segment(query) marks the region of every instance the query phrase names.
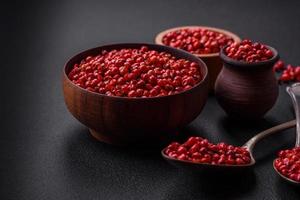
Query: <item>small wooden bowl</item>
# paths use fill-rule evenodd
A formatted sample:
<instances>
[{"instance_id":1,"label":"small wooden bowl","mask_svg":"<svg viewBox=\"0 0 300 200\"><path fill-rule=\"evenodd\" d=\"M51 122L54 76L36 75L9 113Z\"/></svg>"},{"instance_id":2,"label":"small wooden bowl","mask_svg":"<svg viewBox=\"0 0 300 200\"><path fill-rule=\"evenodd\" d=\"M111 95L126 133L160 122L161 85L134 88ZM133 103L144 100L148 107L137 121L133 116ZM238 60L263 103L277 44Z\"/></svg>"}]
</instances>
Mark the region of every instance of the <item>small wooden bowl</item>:
<instances>
[{"instance_id":1,"label":"small wooden bowl","mask_svg":"<svg viewBox=\"0 0 300 200\"><path fill-rule=\"evenodd\" d=\"M98 140L108 143L119 145L133 144L138 144L150 142L159 142L178 129L188 124L196 118L200 113L205 104L208 93L208 74L206 65L201 59L184 51L169 47L151 44L114 44L100 47L87 50L71 58L64 67L63 74L63 90L65 102L71 114L83 124L89 128L92 135ZM176 94L162 97L142 98L135 98L108 96L101 94L88 91L78 86L71 82L67 75L73 67L75 63L79 63L83 59L90 55L97 55L103 50L107 50L127 48L139 48L143 45L145 45L154 50L167 52L178 58L183 58L198 63L203 78L199 83L189 90Z\"/></svg>"},{"instance_id":2,"label":"small wooden bowl","mask_svg":"<svg viewBox=\"0 0 300 200\"><path fill-rule=\"evenodd\" d=\"M212 90L213 92L216 79L222 68L222 62L219 56L219 51L218 53L204 54L193 54L196 56L200 58L204 61L207 66L209 75L209 88L211 92ZM198 28L211 30L217 32L222 33L233 38L234 42L240 42L241 40L238 36L233 33L226 30L212 27L200 26L183 26L181 27L177 27L165 30L161 32L157 35L155 39L155 43L160 45L164 45L162 41L164 35L165 35L170 32L178 30L187 28L192 29Z\"/></svg>"}]
</instances>

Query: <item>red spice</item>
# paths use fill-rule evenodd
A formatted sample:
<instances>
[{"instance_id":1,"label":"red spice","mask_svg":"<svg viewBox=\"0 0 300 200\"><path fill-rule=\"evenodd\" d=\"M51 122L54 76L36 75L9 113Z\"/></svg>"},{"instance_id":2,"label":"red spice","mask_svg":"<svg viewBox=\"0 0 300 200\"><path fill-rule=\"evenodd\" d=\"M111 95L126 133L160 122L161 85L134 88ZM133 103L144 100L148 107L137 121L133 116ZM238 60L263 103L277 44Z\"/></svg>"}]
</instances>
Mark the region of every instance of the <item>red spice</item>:
<instances>
[{"instance_id":1,"label":"red spice","mask_svg":"<svg viewBox=\"0 0 300 200\"><path fill-rule=\"evenodd\" d=\"M275 166L276 168L282 175L295 181L300 182L300 147L298 147L288 150L283 150L278 153L278 157L275 161Z\"/></svg>"},{"instance_id":2,"label":"red spice","mask_svg":"<svg viewBox=\"0 0 300 200\"><path fill-rule=\"evenodd\" d=\"M284 63L284 62L280 60L273 66L273 71L276 72L280 73L279 79L278 79L280 83L283 82L288 82L292 81L295 82L299 82L300 80L300 66L293 66L290 64L289 63L286 67Z\"/></svg>"},{"instance_id":3,"label":"red spice","mask_svg":"<svg viewBox=\"0 0 300 200\"><path fill-rule=\"evenodd\" d=\"M249 63L256 62L264 61L268 60L273 57L273 52L264 45L256 42L254 43L250 40L246 39L238 43L234 43L225 48L225 52L227 56L235 60L247 62Z\"/></svg>"},{"instance_id":4,"label":"red spice","mask_svg":"<svg viewBox=\"0 0 300 200\"><path fill-rule=\"evenodd\" d=\"M279 72L285 69L285 65L283 61L281 60L280 60L276 62L273 67L273 71L275 72Z\"/></svg>"},{"instance_id":5,"label":"red spice","mask_svg":"<svg viewBox=\"0 0 300 200\"><path fill-rule=\"evenodd\" d=\"M90 91L108 95L109 96L132 97L151 97L171 95L187 90L196 85L202 78L198 64L184 59L177 59L169 53L150 50L145 45L139 49L125 49L108 51L102 51L99 55L93 56L89 56L81 61L79 64L75 64L74 67L68 75L71 81L77 85Z\"/></svg>"},{"instance_id":6,"label":"red spice","mask_svg":"<svg viewBox=\"0 0 300 200\"><path fill-rule=\"evenodd\" d=\"M223 143L214 144L210 143L207 139L204 139L200 137L190 137L185 143L181 144L174 142L169 145L166 149L164 153L168 156L180 160L185 160L194 162L199 163L206 163L216 165L239 165L250 164L251 160L250 154L248 150L242 147L236 147Z\"/></svg>"},{"instance_id":7,"label":"red spice","mask_svg":"<svg viewBox=\"0 0 300 200\"><path fill-rule=\"evenodd\" d=\"M222 47L229 44L233 43L233 39L230 37L224 34L211 30L199 28L183 28L185 29L181 29L174 31L172 31L163 36L162 42L166 45L177 48L185 50L192 53L199 54L204 54L215 53L219 52Z\"/></svg>"}]
</instances>

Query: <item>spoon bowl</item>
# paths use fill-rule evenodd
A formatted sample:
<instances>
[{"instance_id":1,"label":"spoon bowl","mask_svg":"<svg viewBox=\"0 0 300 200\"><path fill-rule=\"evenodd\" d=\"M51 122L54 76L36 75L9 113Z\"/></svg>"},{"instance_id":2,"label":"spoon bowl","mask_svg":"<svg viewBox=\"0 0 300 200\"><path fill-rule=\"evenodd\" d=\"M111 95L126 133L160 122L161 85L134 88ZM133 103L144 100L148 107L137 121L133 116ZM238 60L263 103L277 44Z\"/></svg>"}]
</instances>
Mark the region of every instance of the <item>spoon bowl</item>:
<instances>
[{"instance_id":1,"label":"spoon bowl","mask_svg":"<svg viewBox=\"0 0 300 200\"><path fill-rule=\"evenodd\" d=\"M300 83L295 83L292 85L287 87L286 90L287 92L290 96L292 100L293 105L296 117L296 140L295 147L299 147L300 145L300 107ZM300 182L296 181L285 176L279 172L275 166L275 159L273 162L273 167L280 177L292 184L300 185Z\"/></svg>"},{"instance_id":2,"label":"spoon bowl","mask_svg":"<svg viewBox=\"0 0 300 200\"><path fill-rule=\"evenodd\" d=\"M179 168L183 168L193 170L200 170L215 169L213 170L223 169L225 168L229 170L231 169L235 170L239 169L243 169L248 168L255 164L255 160L250 152L251 161L250 163L241 165L237 165L221 164L223 165L205 163L201 163L185 160L181 160L174 158L169 157L169 156L164 153L166 149L165 147L161 152L162 157L169 163L174 166Z\"/></svg>"},{"instance_id":3,"label":"spoon bowl","mask_svg":"<svg viewBox=\"0 0 300 200\"><path fill-rule=\"evenodd\" d=\"M292 184L300 186L300 182L298 182L283 175L279 172L275 166L275 159L273 162L273 167L275 171L276 171L279 176L290 183L292 183Z\"/></svg>"},{"instance_id":4,"label":"spoon bowl","mask_svg":"<svg viewBox=\"0 0 300 200\"><path fill-rule=\"evenodd\" d=\"M174 158L172 158L165 154L167 147L162 150L161 153L162 157L168 162L172 165L181 168L198 171L201 170L207 169L220 170L224 169L229 170L235 170L246 169L252 167L256 162L253 156L253 149L256 143L262 139L270 135L278 132L284 130L294 127L296 124L296 120L291 120L293 121L286 122L268 129L256 135L246 142L242 147L248 150L251 159L250 163L246 164L239 165L221 164L215 164L203 163L195 162L187 160L181 160Z\"/></svg>"}]
</instances>

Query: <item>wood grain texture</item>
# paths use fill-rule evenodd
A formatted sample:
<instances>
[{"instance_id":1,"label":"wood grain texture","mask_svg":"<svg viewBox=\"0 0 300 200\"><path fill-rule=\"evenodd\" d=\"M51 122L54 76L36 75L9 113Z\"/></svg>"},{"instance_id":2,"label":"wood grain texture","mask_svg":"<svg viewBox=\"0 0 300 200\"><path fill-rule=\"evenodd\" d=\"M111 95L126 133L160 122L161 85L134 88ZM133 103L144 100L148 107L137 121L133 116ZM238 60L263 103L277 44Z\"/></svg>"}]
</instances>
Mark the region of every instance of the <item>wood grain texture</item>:
<instances>
[{"instance_id":1,"label":"wood grain texture","mask_svg":"<svg viewBox=\"0 0 300 200\"><path fill-rule=\"evenodd\" d=\"M186 125L195 119L200 113L207 99L208 87L208 78L206 65L198 58L186 52L172 48L158 45L142 44L115 44L96 48L88 50L73 57L66 65L63 72L63 90L66 105L73 116L89 128L93 136L97 139L108 143L122 145L132 143L137 143L151 141L158 141L167 135L174 133L177 129ZM196 86L189 90L178 94L163 97L145 98L138 98L116 97L108 96L96 93L90 92L77 86L70 81L67 76L73 65L88 55L95 55L103 50L107 50L125 48L138 48L143 45L147 45L151 49L168 52L179 58L184 58L196 62L200 65L201 74L205 77Z\"/></svg>"},{"instance_id":2,"label":"wood grain texture","mask_svg":"<svg viewBox=\"0 0 300 200\"><path fill-rule=\"evenodd\" d=\"M219 56L219 52L215 53L205 54L193 54L196 56L202 59L205 63L208 69L209 77L209 90L212 91L214 90L214 87L216 79L222 68L222 62ZM203 26L180 26L182 27L177 27L168 29L161 32L155 37L155 43L160 45L164 45L162 41L163 37L163 36L169 32L174 31L181 29L188 28L201 28L210 30L225 34L226 35L230 36L235 42L239 42L241 41L240 37L233 33L229 31L222 29L213 27Z\"/></svg>"},{"instance_id":3,"label":"wood grain texture","mask_svg":"<svg viewBox=\"0 0 300 200\"><path fill-rule=\"evenodd\" d=\"M273 64L280 58L277 52L274 48L268 47L273 51L274 57L268 61L255 63L247 63L233 60L227 57L224 53L224 47L221 52L220 56L224 63L222 70L217 79L215 89L215 94L218 102L228 115L238 118L256 119L263 117L266 112L272 108L275 103L278 96L278 83L272 70Z\"/></svg>"}]
</instances>

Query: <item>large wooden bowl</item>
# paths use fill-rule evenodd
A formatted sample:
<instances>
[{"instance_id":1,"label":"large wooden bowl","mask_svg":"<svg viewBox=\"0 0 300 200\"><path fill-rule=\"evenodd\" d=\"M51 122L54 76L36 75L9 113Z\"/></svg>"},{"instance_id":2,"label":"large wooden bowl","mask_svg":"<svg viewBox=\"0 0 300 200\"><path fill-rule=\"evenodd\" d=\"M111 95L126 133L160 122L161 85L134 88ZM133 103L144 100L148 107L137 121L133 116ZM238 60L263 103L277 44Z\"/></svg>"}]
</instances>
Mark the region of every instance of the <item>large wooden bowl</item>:
<instances>
[{"instance_id":1,"label":"large wooden bowl","mask_svg":"<svg viewBox=\"0 0 300 200\"><path fill-rule=\"evenodd\" d=\"M158 142L162 140L170 134L174 134L177 129L188 124L196 118L200 113L206 101L208 93L208 75L207 68L204 62L197 57L184 51L165 46L149 44L114 44L90 49L78 54L69 60L65 66L63 72L63 90L65 102L71 114L83 124L89 128L92 135L98 140L113 144L122 145L133 143L137 144L151 142L155 141ZM142 98L133 98L108 96L88 91L72 83L69 79L67 75L75 64L78 63L89 55L95 55L99 53L103 50L108 50L126 48L138 48L145 45L154 50L167 52L178 58L183 58L195 62L199 64L201 73L204 77L199 83L189 90L176 94L162 97Z\"/></svg>"},{"instance_id":2,"label":"large wooden bowl","mask_svg":"<svg viewBox=\"0 0 300 200\"><path fill-rule=\"evenodd\" d=\"M193 54L196 56L200 58L204 61L207 66L209 75L209 88L211 92L212 90L213 92L216 79L222 68L222 62L219 56L219 51L218 53L202 54ZM226 30L218 28L203 26L180 26L182 27L177 27L169 29L163 31L158 34L157 35L155 39L155 43L160 45L164 45L162 41L163 37L168 33L174 31L187 28L192 29L198 28L211 30L214 31L225 34L226 35L232 37L235 42L239 42L241 41L240 37L239 37L235 34Z\"/></svg>"}]
</instances>

